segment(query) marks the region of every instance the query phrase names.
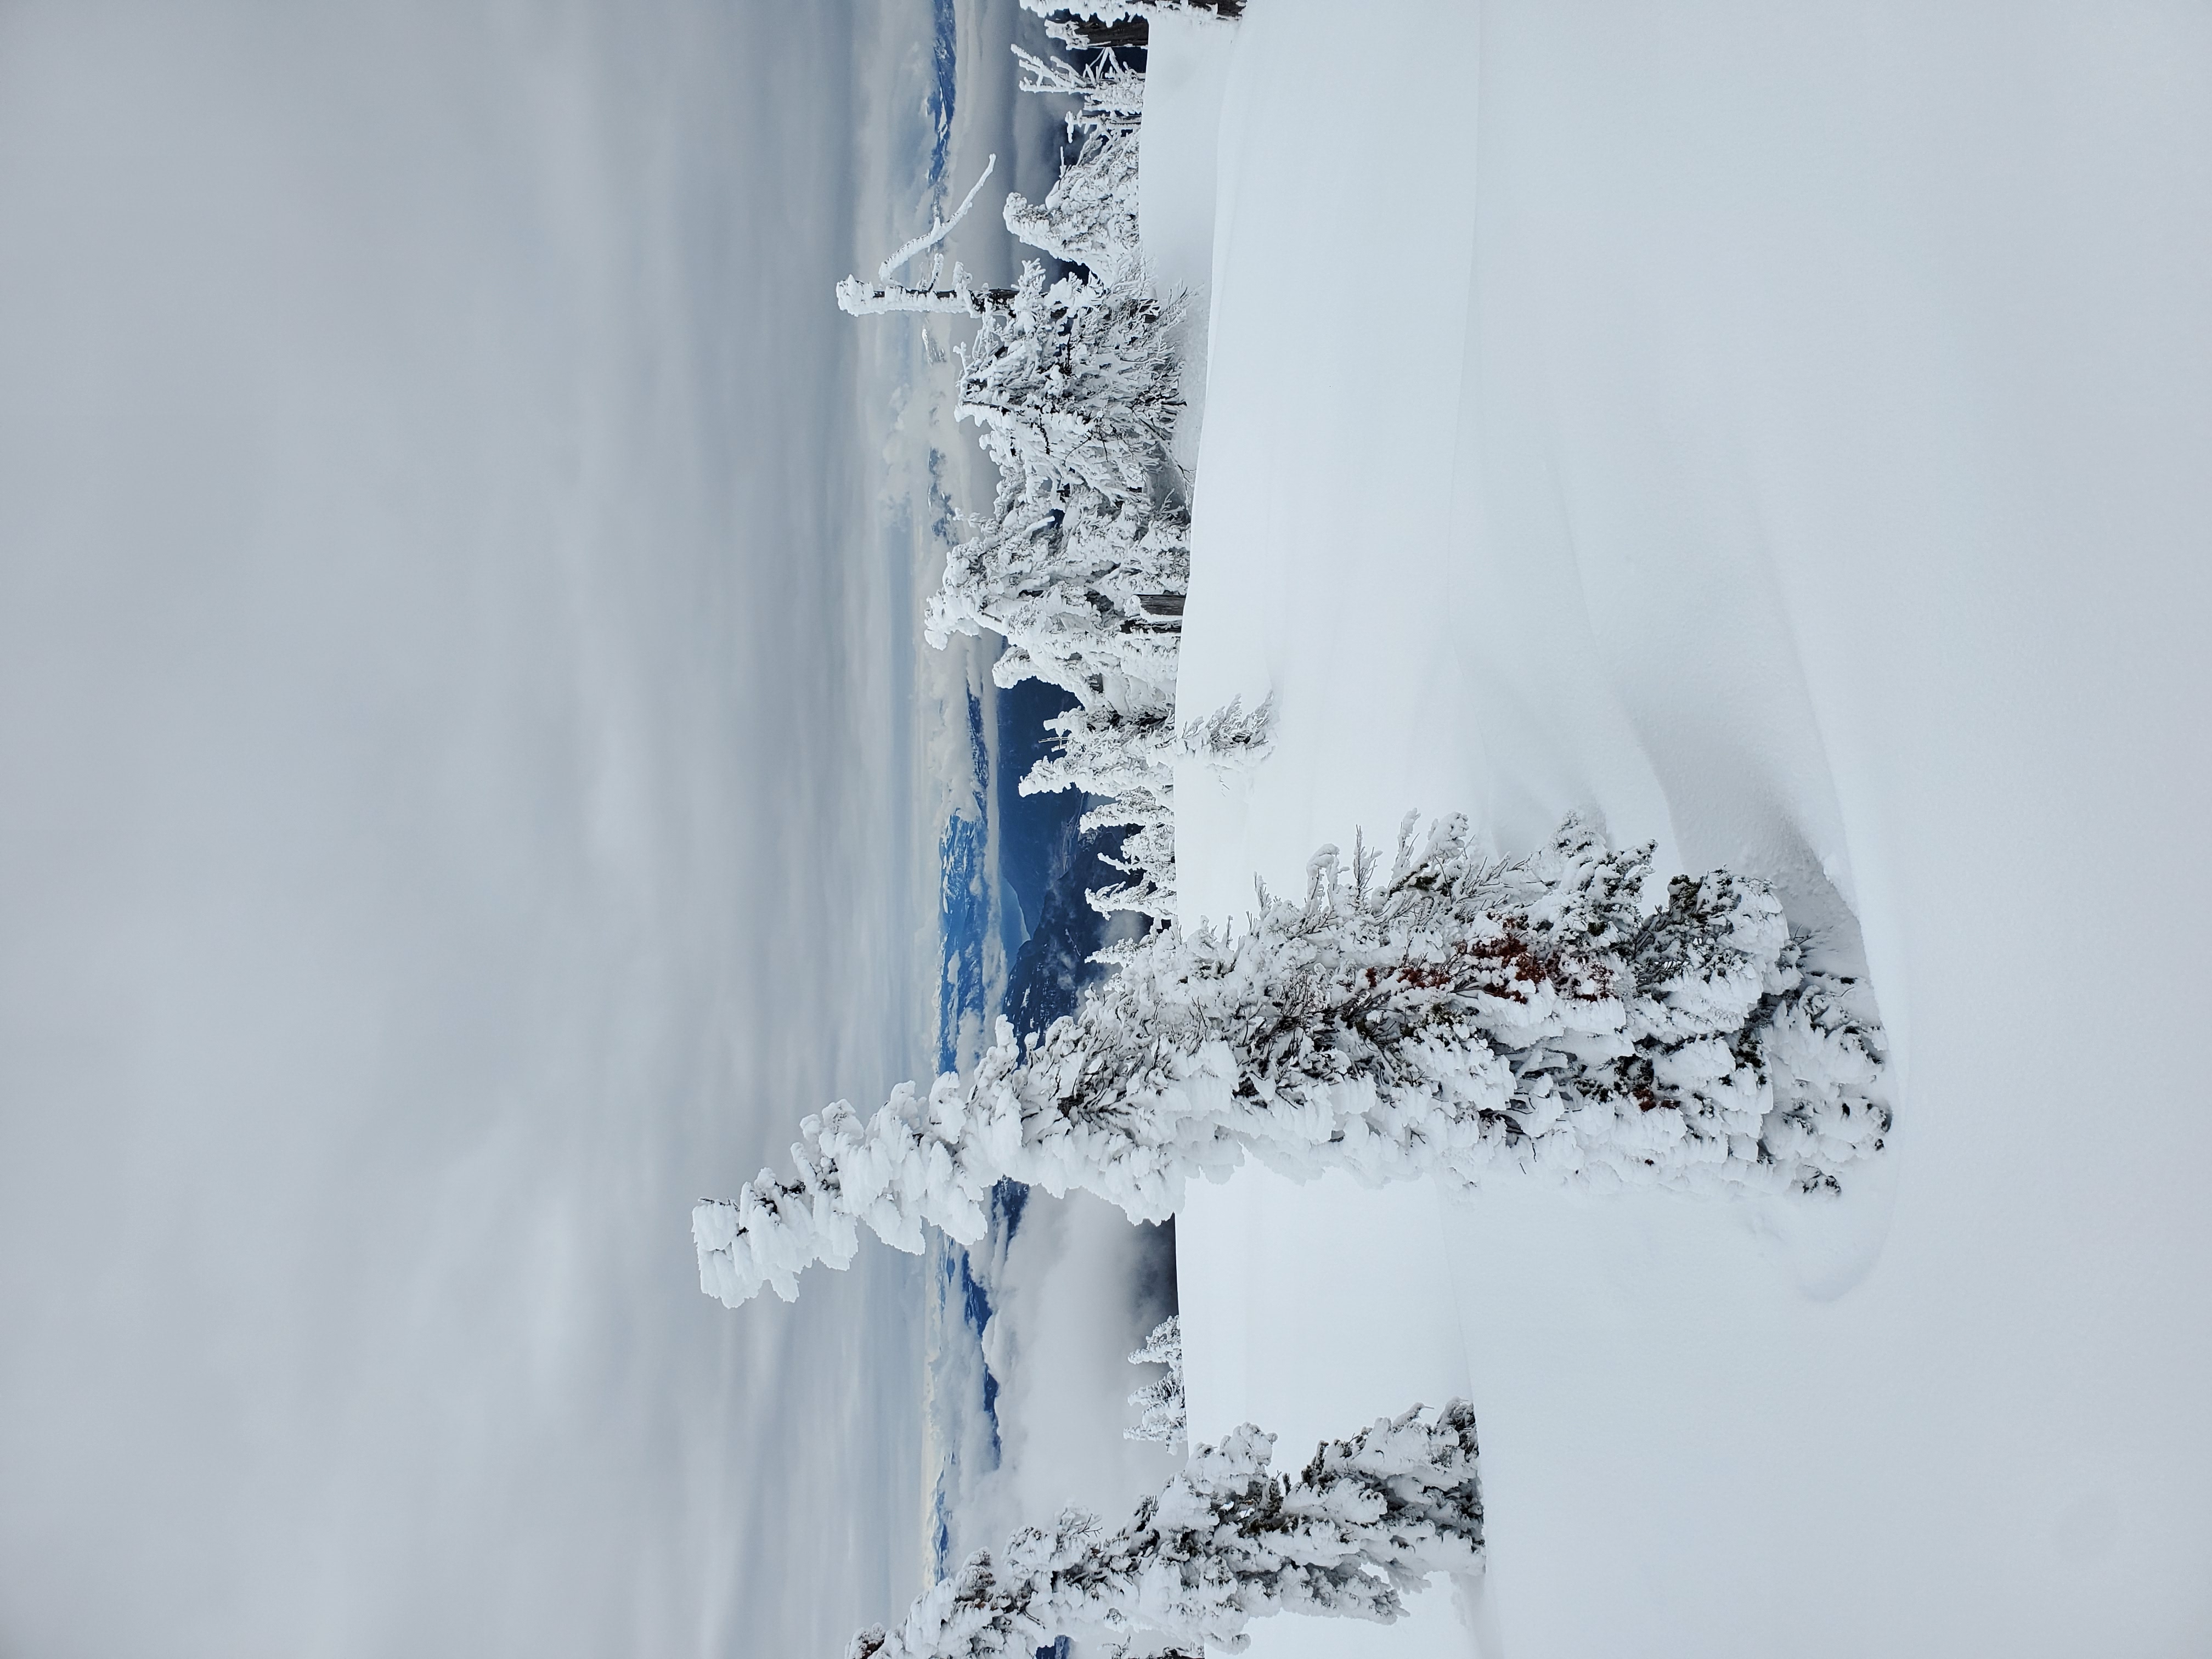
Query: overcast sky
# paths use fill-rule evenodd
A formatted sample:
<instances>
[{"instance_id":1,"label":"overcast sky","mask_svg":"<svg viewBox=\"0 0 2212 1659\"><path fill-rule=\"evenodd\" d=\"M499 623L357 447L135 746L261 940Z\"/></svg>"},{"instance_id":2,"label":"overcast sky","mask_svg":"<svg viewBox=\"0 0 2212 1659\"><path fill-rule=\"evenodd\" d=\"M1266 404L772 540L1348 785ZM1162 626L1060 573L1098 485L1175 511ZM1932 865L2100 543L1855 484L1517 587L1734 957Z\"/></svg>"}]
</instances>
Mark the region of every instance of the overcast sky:
<instances>
[{"instance_id":1,"label":"overcast sky","mask_svg":"<svg viewBox=\"0 0 2212 1659\"><path fill-rule=\"evenodd\" d=\"M856 117L928 28L926 0L123 3L0 2L0 1656L824 1653L913 1591L921 1535L910 1264L878 1251L801 1302L726 1311L697 1292L687 1209L781 1156L796 1116L839 1093L874 1097L916 1060L916 922L900 631L912 624L855 477L854 330L828 300L855 255Z\"/></svg>"}]
</instances>

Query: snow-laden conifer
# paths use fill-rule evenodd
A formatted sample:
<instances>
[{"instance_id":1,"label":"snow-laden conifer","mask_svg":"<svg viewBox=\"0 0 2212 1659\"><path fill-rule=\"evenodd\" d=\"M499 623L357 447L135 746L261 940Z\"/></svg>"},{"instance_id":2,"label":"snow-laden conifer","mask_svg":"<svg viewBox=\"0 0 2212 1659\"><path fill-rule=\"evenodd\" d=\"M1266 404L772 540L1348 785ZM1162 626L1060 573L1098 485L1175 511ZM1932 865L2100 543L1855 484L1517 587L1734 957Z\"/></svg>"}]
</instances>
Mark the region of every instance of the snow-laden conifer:
<instances>
[{"instance_id":1,"label":"snow-laden conifer","mask_svg":"<svg viewBox=\"0 0 2212 1659\"><path fill-rule=\"evenodd\" d=\"M1128 875L1125 883L1087 894L1091 905L1108 914L1129 909L1164 920L1172 919L1173 766L1179 757L1200 757L1221 773L1242 769L1264 758L1271 745L1273 698L1247 712L1239 698L1176 731L1173 710L1151 689L1133 679L1123 683L1119 700L1102 696L1045 722L1058 741L1055 750L1039 760L1019 782L1022 794L1076 788L1095 802L1079 817L1081 831L1117 826L1126 830L1119 855L1105 860Z\"/></svg>"},{"instance_id":2,"label":"snow-laden conifer","mask_svg":"<svg viewBox=\"0 0 2212 1659\"><path fill-rule=\"evenodd\" d=\"M1132 1392L1128 1398L1139 1414L1139 1423L1124 1431L1127 1438L1159 1443L1172 1447L1183 1440L1187 1421L1179 1315L1170 1315L1153 1329L1143 1345L1127 1357L1131 1364L1159 1364L1166 1368L1163 1376Z\"/></svg>"},{"instance_id":3,"label":"snow-laden conifer","mask_svg":"<svg viewBox=\"0 0 2212 1659\"><path fill-rule=\"evenodd\" d=\"M1573 820L1532 857L1490 862L1471 852L1463 820L1446 818L1417 847L1409 815L1388 878L1362 847L1347 865L1331 847L1316 854L1303 902L1267 895L1242 931L1168 928L1111 954L1119 970L1088 992L1078 1012L1020 1045L1006 1021L970 1077L941 1076L925 1096L906 1084L868 1121L842 1102L803 1121L792 1176L764 1171L733 1200L702 1202L694 1214L703 1288L734 1306L768 1284L788 1298L806 1265L848 1263L862 1224L901 1249L920 1249L925 1222L969 1243L981 1236L986 1197L999 1179L1099 1194L1139 1221L1171 1216L1193 1177L1225 1178L1248 1153L1298 1179L1340 1169L1370 1184L1430 1175L1468 1189L1502 1170L1601 1189L1656 1185L1695 1193L1833 1191L1850 1164L1878 1149L1887 1129L1879 1032L1861 986L1811 968L1771 890L1728 872L1674 878L1662 904L1646 902L1652 848L1613 851L1594 828Z\"/></svg>"},{"instance_id":4,"label":"snow-laden conifer","mask_svg":"<svg viewBox=\"0 0 2212 1659\"><path fill-rule=\"evenodd\" d=\"M1051 510L1077 489L1101 498L1092 510L1109 522L1122 516L1110 507L1144 506L1182 404L1172 334L1182 314L1179 301L1163 302L1136 282L1117 283L1073 274L1048 283L1041 264L1026 264L1006 311L990 314L964 353L957 416L984 428L983 446L1000 469L1003 502Z\"/></svg>"},{"instance_id":5,"label":"snow-laden conifer","mask_svg":"<svg viewBox=\"0 0 2212 1659\"><path fill-rule=\"evenodd\" d=\"M1133 696L1120 705L1102 702L1097 708L1078 707L1046 720L1045 728L1056 740L1056 750L1038 761L1019 783L1024 795L1074 788L1095 795L1121 795L1147 788L1172 761L1179 741L1171 703Z\"/></svg>"},{"instance_id":6,"label":"snow-laden conifer","mask_svg":"<svg viewBox=\"0 0 2212 1659\"><path fill-rule=\"evenodd\" d=\"M1432 1417L1417 1408L1376 1423L1349 1440L1324 1442L1296 1479L1273 1474L1273 1437L1245 1425L1218 1445L1196 1448L1187 1468L1115 1531L1082 1510L1064 1510L1051 1528L1018 1532L998 1556L981 1551L917 1601L896 1632L873 1626L854 1638L847 1659L1025 1659L1066 1635L1109 1656L1242 1650L1252 1620L1286 1612L1390 1623L1403 1614L1405 1599L1438 1573L1468 1575L1480 1568L1484 1549L1474 1418L1467 1404L1455 1401Z\"/></svg>"},{"instance_id":7,"label":"snow-laden conifer","mask_svg":"<svg viewBox=\"0 0 2212 1659\"><path fill-rule=\"evenodd\" d=\"M1177 731L1171 705L1129 700L1134 706L1078 707L1044 722L1057 741L1056 751L1038 762L1019 784L1023 794L1077 788L1095 795L1124 795L1149 787L1183 757L1196 758L1224 773L1257 764L1271 750L1273 717L1272 696L1251 710L1245 709L1240 695L1207 715L1190 720Z\"/></svg>"},{"instance_id":8,"label":"snow-laden conifer","mask_svg":"<svg viewBox=\"0 0 2212 1659\"><path fill-rule=\"evenodd\" d=\"M1036 678L1059 685L1106 725L1121 720L1133 739L1150 711L1172 708L1182 596L1188 580L1187 521L1179 508L1114 500L1087 489L1051 487L1052 501L1027 504L1009 489L975 535L949 550L942 586L925 610L926 638L940 647L954 633L997 632L1008 641L992 671L1002 686Z\"/></svg>"}]
</instances>

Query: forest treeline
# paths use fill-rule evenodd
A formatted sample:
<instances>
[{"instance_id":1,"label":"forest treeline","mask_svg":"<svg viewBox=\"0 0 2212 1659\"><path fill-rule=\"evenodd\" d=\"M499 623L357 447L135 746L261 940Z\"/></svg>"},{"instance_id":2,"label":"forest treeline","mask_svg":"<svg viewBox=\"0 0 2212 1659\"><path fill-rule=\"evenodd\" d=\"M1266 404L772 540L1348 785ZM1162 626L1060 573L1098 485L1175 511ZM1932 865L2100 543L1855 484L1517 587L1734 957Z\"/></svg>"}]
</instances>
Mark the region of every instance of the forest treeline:
<instances>
[{"instance_id":1,"label":"forest treeline","mask_svg":"<svg viewBox=\"0 0 2212 1659\"><path fill-rule=\"evenodd\" d=\"M1002 688L1039 678L1061 689L1075 705L1049 722L1054 748L1020 781L1023 793L1079 789L1092 799L1081 829L1125 828L1115 865L1124 878L1089 896L1100 910L1133 909L1163 921L1175 915L1172 801L1176 758L1195 753L1232 765L1263 750L1269 711L1234 705L1177 728L1176 667L1189 572L1189 482L1170 455L1182 400L1182 298L1157 294L1139 244L1137 216L1138 136L1146 81L1119 53L1142 43L1146 15L1126 6L1106 19L1050 18L1048 27L1079 58L1037 56L1018 49L1024 92L1066 98L1071 154L1042 202L1010 194L1002 212L1008 232L1033 251L1011 287L980 286L959 262L947 267L943 242L971 209L990 169L952 214L891 254L870 283L848 278L836 295L848 313L921 313L975 319L974 337L954 347L960 364L956 419L974 422L1000 480L989 507L967 513L924 619L927 637L940 647L954 634L997 634L1005 642L993 672Z\"/></svg>"}]
</instances>

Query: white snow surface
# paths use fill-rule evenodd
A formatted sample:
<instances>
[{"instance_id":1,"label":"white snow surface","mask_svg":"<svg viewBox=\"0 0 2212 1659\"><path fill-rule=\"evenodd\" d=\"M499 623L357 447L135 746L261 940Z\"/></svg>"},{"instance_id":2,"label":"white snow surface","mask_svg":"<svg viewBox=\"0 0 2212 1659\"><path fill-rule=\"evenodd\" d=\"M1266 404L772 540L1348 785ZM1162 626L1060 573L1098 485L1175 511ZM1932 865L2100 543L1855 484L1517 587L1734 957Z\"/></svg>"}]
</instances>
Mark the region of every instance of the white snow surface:
<instances>
[{"instance_id":1,"label":"white snow surface","mask_svg":"<svg viewBox=\"0 0 2212 1659\"><path fill-rule=\"evenodd\" d=\"M1178 780L1177 858L1185 917L1241 915L1255 874L1293 889L1317 844L1389 832L1406 809L1468 811L1500 852L1522 852L1575 809L1693 873L1723 864L1764 878L1869 969L1893 1040L1899 1111L1887 1169L1834 1206L1575 1196L1500 1183L1466 1206L1421 1188L1297 1187L1255 1169L1193 1196L1177 1225L1191 1432L1203 1441L1251 1418L1297 1449L1418 1401L1470 1396L1484 1441L1488 1572L1391 1632L1285 1619L1255 1627L1253 1652L1642 1655L2192 1654L2212 1641L2212 1426L2201 1406L2212 1348L2209 1088L2196 1052L2212 890L2203 857L2212 347L2202 278L2212 252L2212 16L2153 8L1373 3L1265 0L1234 27L1164 19L1155 37L1144 144L1145 234L1162 277L1210 301L1181 713L1277 696L1273 758L1229 780L1193 765Z\"/></svg>"}]
</instances>

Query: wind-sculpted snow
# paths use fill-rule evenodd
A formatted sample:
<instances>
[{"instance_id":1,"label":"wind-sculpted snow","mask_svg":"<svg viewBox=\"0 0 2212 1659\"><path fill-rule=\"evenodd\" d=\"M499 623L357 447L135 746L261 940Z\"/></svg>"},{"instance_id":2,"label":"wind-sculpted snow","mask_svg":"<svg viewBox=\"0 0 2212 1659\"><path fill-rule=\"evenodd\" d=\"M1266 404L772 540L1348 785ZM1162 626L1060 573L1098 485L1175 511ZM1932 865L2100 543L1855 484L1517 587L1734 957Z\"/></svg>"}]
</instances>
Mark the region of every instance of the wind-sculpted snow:
<instances>
[{"instance_id":1,"label":"wind-sculpted snow","mask_svg":"<svg viewBox=\"0 0 2212 1659\"><path fill-rule=\"evenodd\" d=\"M869 1121L842 1102L803 1121L792 1177L765 1171L732 1201L703 1201L694 1216L703 1289L735 1306L769 1284L788 1300L805 1266L850 1262L862 1224L899 1249L919 1250L925 1221L966 1242L981 1236L987 1194L999 1179L1099 1194L1138 1221L1172 1216L1191 1178L1225 1179L1249 1155L1301 1180L1340 1169L1371 1185L1431 1175L1470 1190L1498 1170L1600 1189L1656 1186L1692 1192L1833 1192L1849 1165L1880 1149L1887 1129L1880 1034L1856 981L1813 970L1769 888L1726 872L1672 880L1663 905L1645 908L1651 848L1612 851L1595 829L1572 819L1534 857L1494 863L1470 853L1463 819L1443 819L1417 849L1409 814L1387 880L1362 845L1346 864L1333 846L1316 854L1302 903L1267 895L1243 932L1165 928L1113 954L1120 970L1090 992L1078 1012L1021 1044L1006 1021L971 1076L940 1075L925 1096L907 1084Z\"/></svg>"},{"instance_id":2,"label":"wind-sculpted snow","mask_svg":"<svg viewBox=\"0 0 2212 1659\"><path fill-rule=\"evenodd\" d=\"M1456 1400L1431 1419L1418 1407L1343 1441L1324 1442L1295 1480L1270 1471L1273 1437L1246 1424L1216 1446L1198 1446L1185 1469L1114 1533L1083 1510L1064 1510L1052 1528L1018 1532L997 1558L981 1550L917 1601L896 1632L872 1626L854 1637L847 1659L1024 1659L1064 1636L1096 1643L1109 1656L1243 1650L1252 1620L1289 1611L1390 1623L1403 1614L1405 1599L1435 1573L1470 1574L1482 1564L1483 1536L1474 1413Z\"/></svg>"}]
</instances>

